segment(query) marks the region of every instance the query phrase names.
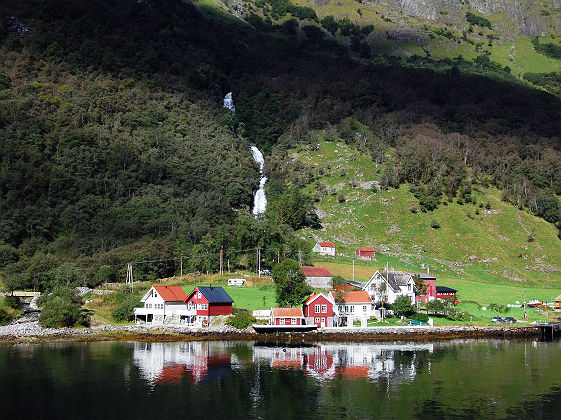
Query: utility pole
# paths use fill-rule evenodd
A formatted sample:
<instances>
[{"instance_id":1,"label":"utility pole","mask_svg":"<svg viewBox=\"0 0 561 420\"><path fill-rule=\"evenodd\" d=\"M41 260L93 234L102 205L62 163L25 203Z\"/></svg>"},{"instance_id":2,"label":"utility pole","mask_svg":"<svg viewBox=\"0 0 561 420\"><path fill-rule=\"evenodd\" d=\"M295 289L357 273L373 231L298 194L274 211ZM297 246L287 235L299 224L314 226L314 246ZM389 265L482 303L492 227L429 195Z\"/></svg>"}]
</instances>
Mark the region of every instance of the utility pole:
<instances>
[{"instance_id":1,"label":"utility pole","mask_svg":"<svg viewBox=\"0 0 561 420\"><path fill-rule=\"evenodd\" d=\"M183 261L182 250L180 253L180 280L183 281Z\"/></svg>"},{"instance_id":2,"label":"utility pole","mask_svg":"<svg viewBox=\"0 0 561 420\"><path fill-rule=\"evenodd\" d=\"M280 250L277 250L277 263L280 263Z\"/></svg>"},{"instance_id":3,"label":"utility pole","mask_svg":"<svg viewBox=\"0 0 561 420\"><path fill-rule=\"evenodd\" d=\"M300 266L302 266L302 261L301 250L298 250L298 261Z\"/></svg>"},{"instance_id":4,"label":"utility pole","mask_svg":"<svg viewBox=\"0 0 561 420\"><path fill-rule=\"evenodd\" d=\"M526 289L523 290L524 296L523 295L524 299L524 320L527 320L526 303L526 299L525 295L526 293Z\"/></svg>"},{"instance_id":5,"label":"utility pole","mask_svg":"<svg viewBox=\"0 0 561 420\"><path fill-rule=\"evenodd\" d=\"M224 249L223 248L223 244L221 244L220 249L220 275L223 275L223 253Z\"/></svg>"},{"instance_id":6,"label":"utility pole","mask_svg":"<svg viewBox=\"0 0 561 420\"><path fill-rule=\"evenodd\" d=\"M132 263L128 262L130 263L127 263L126 285L128 291L131 292L133 291L133 278L132 267Z\"/></svg>"},{"instance_id":7,"label":"utility pole","mask_svg":"<svg viewBox=\"0 0 561 420\"><path fill-rule=\"evenodd\" d=\"M228 257L227 261L228 273L230 273L230 262Z\"/></svg>"},{"instance_id":8,"label":"utility pole","mask_svg":"<svg viewBox=\"0 0 561 420\"><path fill-rule=\"evenodd\" d=\"M354 283L355 277L355 261L353 258L353 267L352 271L353 269L352 273L353 273L352 275L352 279Z\"/></svg>"},{"instance_id":9,"label":"utility pole","mask_svg":"<svg viewBox=\"0 0 561 420\"><path fill-rule=\"evenodd\" d=\"M257 248L257 266L258 276L260 279L261 273L261 249L259 248Z\"/></svg>"}]
</instances>

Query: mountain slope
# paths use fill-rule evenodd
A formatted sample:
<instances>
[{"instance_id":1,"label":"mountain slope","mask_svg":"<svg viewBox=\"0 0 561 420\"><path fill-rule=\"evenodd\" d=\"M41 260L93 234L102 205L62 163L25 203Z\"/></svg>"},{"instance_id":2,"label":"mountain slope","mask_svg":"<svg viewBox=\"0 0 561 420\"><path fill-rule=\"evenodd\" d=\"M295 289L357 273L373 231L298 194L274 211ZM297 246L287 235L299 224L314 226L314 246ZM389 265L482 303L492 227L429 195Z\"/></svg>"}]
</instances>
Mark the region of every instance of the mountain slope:
<instances>
[{"instance_id":1,"label":"mountain slope","mask_svg":"<svg viewBox=\"0 0 561 420\"><path fill-rule=\"evenodd\" d=\"M561 268L558 258L561 253L561 242L553 225L501 201L497 189L475 186L473 195L477 204L459 204L457 199L431 212L419 211L419 202L406 186L386 191L377 190L383 168L355 149L337 141L322 141L316 146L297 149L290 157L313 169L314 183L306 187L307 191L318 198L316 205L323 227L320 231L305 230L305 236L311 245L315 240L333 240L340 252L352 257L357 246L374 246L377 250L378 266L384 266L387 260L391 265L415 271L424 263L440 274L460 276L469 279L522 283L537 286L559 286L561 282Z\"/></svg>"}]
</instances>

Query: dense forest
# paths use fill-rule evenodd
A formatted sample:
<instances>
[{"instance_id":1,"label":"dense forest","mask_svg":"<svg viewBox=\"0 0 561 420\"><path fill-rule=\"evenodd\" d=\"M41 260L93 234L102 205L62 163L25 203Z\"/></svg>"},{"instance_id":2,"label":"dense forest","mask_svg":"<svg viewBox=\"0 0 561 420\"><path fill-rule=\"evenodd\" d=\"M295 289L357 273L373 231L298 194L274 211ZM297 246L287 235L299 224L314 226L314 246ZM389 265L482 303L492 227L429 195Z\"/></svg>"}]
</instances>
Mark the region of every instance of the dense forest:
<instances>
[{"instance_id":1,"label":"dense forest","mask_svg":"<svg viewBox=\"0 0 561 420\"><path fill-rule=\"evenodd\" d=\"M47 288L56 283L94 284L122 279L126 261L147 261L136 268L142 279L169 276L177 271L179 255L186 256L190 270L216 271L221 247L235 266L254 267L256 247L263 248L268 262L282 255L295 257L306 249L294 232L304 226L320 226L311 199L298 190L311 179L286 157L293 145L317 142L317 130L356 146L384 165L384 189L410 183L426 212L448 197L469 200L471 184L482 183L503 189L503 199L557 224L560 220L561 160L558 137L561 130L561 99L533 88L486 60L451 60L368 58L366 53L354 52L295 20L292 24L271 25L257 17L248 23L202 16L191 4L180 0L69 0L7 0L0 7L0 268L9 287ZM249 144L256 144L266 152L269 207L262 221L251 216L252 194L258 184L258 170L249 153ZM233 115L221 108L223 95L233 90L237 113Z\"/></svg>"}]
</instances>

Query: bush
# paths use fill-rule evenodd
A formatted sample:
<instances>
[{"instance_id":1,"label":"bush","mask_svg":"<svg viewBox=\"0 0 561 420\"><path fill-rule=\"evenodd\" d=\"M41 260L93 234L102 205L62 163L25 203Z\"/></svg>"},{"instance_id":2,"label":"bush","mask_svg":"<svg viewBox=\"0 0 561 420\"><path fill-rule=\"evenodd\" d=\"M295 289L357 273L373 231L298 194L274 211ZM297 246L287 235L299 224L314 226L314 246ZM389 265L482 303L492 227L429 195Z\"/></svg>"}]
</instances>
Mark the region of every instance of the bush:
<instances>
[{"instance_id":1,"label":"bush","mask_svg":"<svg viewBox=\"0 0 561 420\"><path fill-rule=\"evenodd\" d=\"M240 310L234 315L230 317L226 320L226 324L240 330L242 330L246 328L257 320L246 310Z\"/></svg>"},{"instance_id":2,"label":"bush","mask_svg":"<svg viewBox=\"0 0 561 420\"><path fill-rule=\"evenodd\" d=\"M411 303L410 297L404 296L399 296L391 306L391 310L398 316L408 316L415 313L415 307Z\"/></svg>"},{"instance_id":3,"label":"bush","mask_svg":"<svg viewBox=\"0 0 561 420\"><path fill-rule=\"evenodd\" d=\"M15 296L5 296L4 298L4 302L6 306L11 308L14 309L21 309L22 305L21 299L19 297Z\"/></svg>"},{"instance_id":4,"label":"bush","mask_svg":"<svg viewBox=\"0 0 561 420\"><path fill-rule=\"evenodd\" d=\"M418 312L409 316L409 319L416 321L423 322L428 322L429 317L428 314L424 313L420 313Z\"/></svg>"},{"instance_id":5,"label":"bush","mask_svg":"<svg viewBox=\"0 0 561 420\"><path fill-rule=\"evenodd\" d=\"M132 321L134 318L134 308L142 306L139 295L135 294L127 294L122 297L112 313L113 319L120 322Z\"/></svg>"},{"instance_id":6,"label":"bush","mask_svg":"<svg viewBox=\"0 0 561 420\"><path fill-rule=\"evenodd\" d=\"M77 325L89 326L89 317L81 308L81 300L72 288L61 287L57 287L47 297L43 308L39 318L40 325L47 328L68 327L73 327Z\"/></svg>"},{"instance_id":7,"label":"bush","mask_svg":"<svg viewBox=\"0 0 561 420\"><path fill-rule=\"evenodd\" d=\"M0 308L0 325L5 325L9 323L13 318L13 316L4 309L2 308Z\"/></svg>"}]
</instances>

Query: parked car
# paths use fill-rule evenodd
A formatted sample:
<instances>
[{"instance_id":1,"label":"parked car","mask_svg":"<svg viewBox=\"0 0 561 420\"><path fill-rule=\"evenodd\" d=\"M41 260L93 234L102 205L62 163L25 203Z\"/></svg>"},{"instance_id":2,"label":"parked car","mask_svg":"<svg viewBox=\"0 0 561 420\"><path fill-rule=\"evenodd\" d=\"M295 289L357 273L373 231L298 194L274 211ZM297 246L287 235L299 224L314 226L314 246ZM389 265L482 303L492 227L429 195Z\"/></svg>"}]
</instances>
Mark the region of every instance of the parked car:
<instances>
[{"instance_id":1,"label":"parked car","mask_svg":"<svg viewBox=\"0 0 561 420\"><path fill-rule=\"evenodd\" d=\"M507 323L515 323L518 321L515 318L511 317L505 317L503 321Z\"/></svg>"},{"instance_id":2,"label":"parked car","mask_svg":"<svg viewBox=\"0 0 561 420\"><path fill-rule=\"evenodd\" d=\"M270 275L272 274L271 270L267 269L263 269L265 270L261 270L260 273L262 275Z\"/></svg>"},{"instance_id":3,"label":"parked car","mask_svg":"<svg viewBox=\"0 0 561 420\"><path fill-rule=\"evenodd\" d=\"M500 317L496 316L492 318L491 321L497 323L501 323L505 321Z\"/></svg>"}]
</instances>

